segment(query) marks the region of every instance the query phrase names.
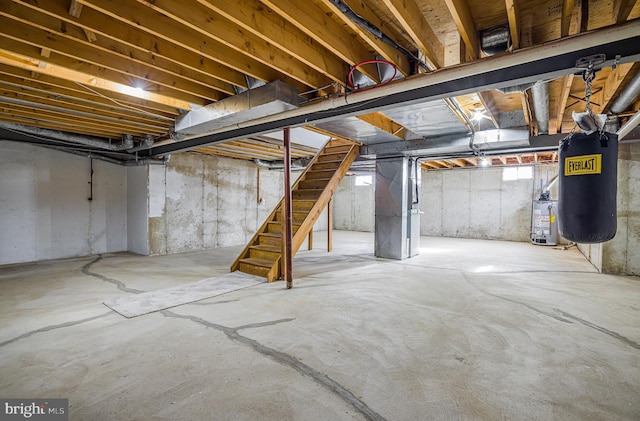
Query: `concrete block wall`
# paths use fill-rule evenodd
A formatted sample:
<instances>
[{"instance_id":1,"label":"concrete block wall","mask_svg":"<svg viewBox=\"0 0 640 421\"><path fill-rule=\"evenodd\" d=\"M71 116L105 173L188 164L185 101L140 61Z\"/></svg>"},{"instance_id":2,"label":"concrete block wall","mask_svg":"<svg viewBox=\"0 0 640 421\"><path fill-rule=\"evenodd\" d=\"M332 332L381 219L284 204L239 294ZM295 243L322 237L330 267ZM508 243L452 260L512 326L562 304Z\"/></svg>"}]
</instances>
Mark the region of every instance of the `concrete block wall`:
<instances>
[{"instance_id":1,"label":"concrete block wall","mask_svg":"<svg viewBox=\"0 0 640 421\"><path fill-rule=\"evenodd\" d=\"M90 159L22 143L2 141L0 157L0 264L4 264L83 256L94 254L127 250L127 168L94 159L93 196L90 202Z\"/></svg>"}]
</instances>

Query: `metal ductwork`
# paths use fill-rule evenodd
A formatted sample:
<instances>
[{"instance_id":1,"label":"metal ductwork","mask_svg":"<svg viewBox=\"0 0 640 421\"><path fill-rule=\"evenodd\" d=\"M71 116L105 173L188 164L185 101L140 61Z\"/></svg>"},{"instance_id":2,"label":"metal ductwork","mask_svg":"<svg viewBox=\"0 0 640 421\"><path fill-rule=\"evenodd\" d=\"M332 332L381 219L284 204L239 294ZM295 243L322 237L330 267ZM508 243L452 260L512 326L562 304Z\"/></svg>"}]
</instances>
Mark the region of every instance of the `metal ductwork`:
<instances>
[{"instance_id":1,"label":"metal ductwork","mask_svg":"<svg viewBox=\"0 0 640 421\"><path fill-rule=\"evenodd\" d=\"M265 168L271 170L280 170L284 169L284 160L277 160L269 161L255 158L253 161L258 167ZM308 165L311 160L304 158L297 159L291 159L291 166L292 170L302 170Z\"/></svg>"},{"instance_id":2,"label":"metal ductwork","mask_svg":"<svg viewBox=\"0 0 640 421\"><path fill-rule=\"evenodd\" d=\"M549 99L548 82L539 81L534 83L531 89L535 116L538 128L538 134L549 134Z\"/></svg>"},{"instance_id":3,"label":"metal ductwork","mask_svg":"<svg viewBox=\"0 0 640 421\"><path fill-rule=\"evenodd\" d=\"M232 126L259 118L278 114L284 111L296 109L298 102L298 93L296 88L278 80L260 87L232 96L202 107L194 109L185 114L178 117L175 126L175 132L179 135L199 135L214 130Z\"/></svg>"},{"instance_id":4,"label":"metal ductwork","mask_svg":"<svg viewBox=\"0 0 640 421\"><path fill-rule=\"evenodd\" d=\"M0 122L0 128L15 132L39 137L43 139L49 139L78 144L111 151L122 151L130 149L134 147L133 136L125 136L121 142L112 143L103 139L54 130L6 122Z\"/></svg>"},{"instance_id":5,"label":"metal ductwork","mask_svg":"<svg viewBox=\"0 0 640 421\"><path fill-rule=\"evenodd\" d=\"M510 34L509 27L505 25L491 28L481 31L480 38L480 47L482 52L489 56L508 51L510 44Z\"/></svg>"},{"instance_id":6,"label":"metal ductwork","mask_svg":"<svg viewBox=\"0 0 640 421\"><path fill-rule=\"evenodd\" d=\"M618 114L626 110L633 102L637 98L640 93L640 70L634 77L629 84L614 102L610 108L611 113Z\"/></svg>"},{"instance_id":7,"label":"metal ductwork","mask_svg":"<svg viewBox=\"0 0 640 421\"><path fill-rule=\"evenodd\" d=\"M535 84L533 83L525 83L527 84L522 84L518 85L510 86L505 87L496 89L496 90L505 94L518 93L522 93L528 89L529 89Z\"/></svg>"}]
</instances>

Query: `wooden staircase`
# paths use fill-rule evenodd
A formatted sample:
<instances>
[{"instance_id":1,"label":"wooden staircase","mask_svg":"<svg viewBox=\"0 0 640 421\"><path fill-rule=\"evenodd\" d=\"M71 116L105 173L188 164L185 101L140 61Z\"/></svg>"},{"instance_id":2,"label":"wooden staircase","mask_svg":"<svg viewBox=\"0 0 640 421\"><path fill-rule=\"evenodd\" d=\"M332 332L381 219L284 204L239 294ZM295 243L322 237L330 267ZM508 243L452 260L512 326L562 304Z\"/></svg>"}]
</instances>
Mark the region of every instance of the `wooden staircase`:
<instances>
[{"instance_id":1,"label":"wooden staircase","mask_svg":"<svg viewBox=\"0 0 640 421\"><path fill-rule=\"evenodd\" d=\"M295 255L324 209L325 209L342 179L357 156L359 145L350 141L334 139L328 142L325 146L313 159L292 187L292 255ZM231 267L231 273L238 270L250 274L266 277L269 283L281 278L281 258L283 249L282 236L282 212L284 199L282 199L235 261Z\"/></svg>"}]
</instances>

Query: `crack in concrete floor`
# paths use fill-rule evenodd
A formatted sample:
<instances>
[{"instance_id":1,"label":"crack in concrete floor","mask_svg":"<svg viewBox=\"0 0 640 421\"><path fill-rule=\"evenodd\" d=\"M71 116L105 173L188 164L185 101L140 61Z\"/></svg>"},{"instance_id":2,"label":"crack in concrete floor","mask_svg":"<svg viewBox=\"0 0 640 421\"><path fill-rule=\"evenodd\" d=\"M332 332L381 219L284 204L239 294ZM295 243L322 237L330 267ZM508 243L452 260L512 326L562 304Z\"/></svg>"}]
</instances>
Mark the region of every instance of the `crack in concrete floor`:
<instances>
[{"instance_id":1,"label":"crack in concrete floor","mask_svg":"<svg viewBox=\"0 0 640 421\"><path fill-rule=\"evenodd\" d=\"M488 292L473 282L464 271L459 271L459 272L468 284L484 294L506 301L520 305L545 316L550 317L559 321L572 324L574 322L566 319L571 319L593 329L612 337L623 343L636 349L640 349L640 344L637 343L616 332L607 329L573 315L557 308L553 310L564 317L539 309L527 303ZM505 272L498 272L501 274Z\"/></svg>"},{"instance_id":2,"label":"crack in concrete floor","mask_svg":"<svg viewBox=\"0 0 640 421\"><path fill-rule=\"evenodd\" d=\"M74 326L78 325L98 319L105 317L114 313L110 311L105 313L95 316L74 321L71 321L55 325L46 326L41 328L36 329L18 336L0 343L0 347L10 344L19 340L24 339L38 333L42 333L62 328Z\"/></svg>"},{"instance_id":3,"label":"crack in concrete floor","mask_svg":"<svg viewBox=\"0 0 640 421\"><path fill-rule=\"evenodd\" d=\"M209 322L199 317L179 314L169 310L161 310L161 314L166 317L189 320L199 324L222 332L233 341L237 341L259 353L273 360L282 365L292 368L302 375L310 378L337 396L360 413L365 419L375 421L386 421L386 419L372 409L363 401L346 388L331 378L290 355L268 347L255 340L240 334L238 330L264 327L296 320L290 318L250 324L233 328ZM89 270L92 265L103 259L100 254L96 259L86 264L82 269L82 274L116 285L119 290L129 293L139 294L143 291L127 287L125 283L119 280L113 279ZM78 322L85 322L113 313L109 312L99 316L83 320ZM10 341L12 342L26 336L23 335ZM80 323L67 322L69 326Z\"/></svg>"}]
</instances>

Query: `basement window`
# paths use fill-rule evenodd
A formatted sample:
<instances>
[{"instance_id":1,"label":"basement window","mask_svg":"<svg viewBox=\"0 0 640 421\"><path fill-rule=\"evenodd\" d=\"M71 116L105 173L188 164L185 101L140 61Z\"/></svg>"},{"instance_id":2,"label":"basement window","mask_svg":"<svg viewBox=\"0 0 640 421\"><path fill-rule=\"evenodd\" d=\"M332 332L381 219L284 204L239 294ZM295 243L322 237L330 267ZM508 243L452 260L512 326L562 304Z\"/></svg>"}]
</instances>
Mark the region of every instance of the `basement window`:
<instances>
[{"instance_id":1,"label":"basement window","mask_svg":"<svg viewBox=\"0 0 640 421\"><path fill-rule=\"evenodd\" d=\"M355 178L355 186L368 186L372 185L373 179L372 175L357 175Z\"/></svg>"},{"instance_id":2,"label":"basement window","mask_svg":"<svg viewBox=\"0 0 640 421\"><path fill-rule=\"evenodd\" d=\"M521 166L519 167L507 167L503 168L503 181L512 181L526 179L533 179L533 166Z\"/></svg>"}]
</instances>

